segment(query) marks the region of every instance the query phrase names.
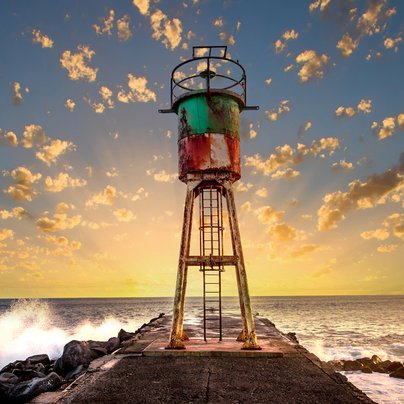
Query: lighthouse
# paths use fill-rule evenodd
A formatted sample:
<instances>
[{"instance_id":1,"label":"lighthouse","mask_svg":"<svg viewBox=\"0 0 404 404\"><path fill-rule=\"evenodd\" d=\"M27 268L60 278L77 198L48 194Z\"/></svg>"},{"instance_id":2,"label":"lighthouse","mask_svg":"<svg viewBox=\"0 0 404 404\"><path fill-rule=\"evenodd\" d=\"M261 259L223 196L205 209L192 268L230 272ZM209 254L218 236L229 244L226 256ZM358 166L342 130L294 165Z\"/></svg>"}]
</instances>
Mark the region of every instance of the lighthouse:
<instances>
[{"instance_id":1,"label":"lighthouse","mask_svg":"<svg viewBox=\"0 0 404 404\"><path fill-rule=\"evenodd\" d=\"M173 316L170 337L166 349L185 349L187 337L183 327L188 268L199 268L202 275L203 291L203 325L205 342L210 323L209 318L213 310L217 312L216 316L219 340L222 340L222 276L227 266L235 268L242 324L238 340L243 341L242 349L260 349L257 339L251 304L235 202L233 184L240 179L240 114L246 110L257 110L257 106L247 106L247 78L243 65L229 57L226 46L198 46L193 48L192 58L181 63L173 69L171 77L171 108L158 111L162 113L175 113L178 117L178 161L179 179L186 184L186 193L176 286L173 307ZM199 208L199 228L194 233L199 233L199 255L190 255L193 210ZM232 248L229 254L224 248L224 238L225 218L227 216Z\"/></svg>"}]
</instances>

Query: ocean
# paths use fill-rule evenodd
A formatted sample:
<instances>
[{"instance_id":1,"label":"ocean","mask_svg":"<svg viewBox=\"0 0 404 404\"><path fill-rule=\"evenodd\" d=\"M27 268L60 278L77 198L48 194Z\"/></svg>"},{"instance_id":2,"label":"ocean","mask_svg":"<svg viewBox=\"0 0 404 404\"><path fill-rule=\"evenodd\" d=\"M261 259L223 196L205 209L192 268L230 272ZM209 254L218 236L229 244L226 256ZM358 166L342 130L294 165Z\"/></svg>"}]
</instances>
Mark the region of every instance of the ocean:
<instances>
[{"instance_id":1,"label":"ocean","mask_svg":"<svg viewBox=\"0 0 404 404\"><path fill-rule=\"evenodd\" d=\"M253 297L252 301L254 312L273 321L279 330L286 332L295 332L300 343L324 361L335 359L354 359L377 355L383 360L388 359L404 362L404 296L322 296L320 297ZM85 298L81 299L0 299L0 369L9 362L39 353L46 353L52 358L60 357L64 345L72 339L87 340L104 340L117 335L121 327L127 331L134 331L152 318L163 312L170 313L172 309L172 298ZM404 403L404 380L391 378L387 374L352 372L344 372L348 379L377 403ZM189 297L186 302L186 321L191 321L193 316L201 310L202 302L200 298ZM238 297L223 297L223 313L239 314Z\"/></svg>"}]
</instances>

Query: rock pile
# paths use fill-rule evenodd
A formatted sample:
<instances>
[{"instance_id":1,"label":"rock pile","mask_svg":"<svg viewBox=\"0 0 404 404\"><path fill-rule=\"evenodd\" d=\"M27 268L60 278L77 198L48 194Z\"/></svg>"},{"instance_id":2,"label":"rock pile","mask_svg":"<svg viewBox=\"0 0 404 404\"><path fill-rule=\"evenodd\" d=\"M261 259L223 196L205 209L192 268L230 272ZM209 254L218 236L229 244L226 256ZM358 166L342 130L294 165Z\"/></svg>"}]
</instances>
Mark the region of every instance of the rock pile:
<instances>
[{"instance_id":1,"label":"rock pile","mask_svg":"<svg viewBox=\"0 0 404 404\"><path fill-rule=\"evenodd\" d=\"M361 371L365 373L371 373L375 372L380 373L387 373L391 377L404 378L404 364L400 362L387 360L383 361L376 355L374 355L370 358L361 358L354 360L335 360L327 362L329 364L337 371Z\"/></svg>"},{"instance_id":2,"label":"rock pile","mask_svg":"<svg viewBox=\"0 0 404 404\"><path fill-rule=\"evenodd\" d=\"M138 337L147 326L158 319L164 316L162 312L158 317L154 318L147 324L143 324L139 329L132 333L121 329L117 337L113 337L106 341L84 341L72 340L64 346L62 357L52 361L46 354L42 354L31 356L23 360L17 360L5 366L0 372L0 403L23 403L27 402L36 396L47 391L53 391L68 384L73 380L86 371L91 361L105 355L110 354L122 347L131 343L133 339Z\"/></svg>"}]
</instances>

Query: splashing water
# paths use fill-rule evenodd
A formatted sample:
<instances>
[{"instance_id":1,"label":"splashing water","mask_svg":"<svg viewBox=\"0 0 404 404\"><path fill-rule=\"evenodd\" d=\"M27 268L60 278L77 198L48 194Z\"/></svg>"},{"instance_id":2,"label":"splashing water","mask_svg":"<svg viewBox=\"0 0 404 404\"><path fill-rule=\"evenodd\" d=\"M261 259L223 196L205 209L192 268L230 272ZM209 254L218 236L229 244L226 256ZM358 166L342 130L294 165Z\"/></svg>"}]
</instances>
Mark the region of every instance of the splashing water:
<instances>
[{"instance_id":1,"label":"splashing water","mask_svg":"<svg viewBox=\"0 0 404 404\"><path fill-rule=\"evenodd\" d=\"M132 321L118 320L114 318L107 317L97 323L86 320L80 322L68 331L55 325L61 322L48 302L34 299L21 299L14 302L8 310L0 316L0 369L10 362L17 360L23 360L32 355L42 353L46 353L52 360L61 356L65 344L73 339L82 340L94 340L105 341L116 335L121 328L136 330L140 324L139 319Z\"/></svg>"}]
</instances>

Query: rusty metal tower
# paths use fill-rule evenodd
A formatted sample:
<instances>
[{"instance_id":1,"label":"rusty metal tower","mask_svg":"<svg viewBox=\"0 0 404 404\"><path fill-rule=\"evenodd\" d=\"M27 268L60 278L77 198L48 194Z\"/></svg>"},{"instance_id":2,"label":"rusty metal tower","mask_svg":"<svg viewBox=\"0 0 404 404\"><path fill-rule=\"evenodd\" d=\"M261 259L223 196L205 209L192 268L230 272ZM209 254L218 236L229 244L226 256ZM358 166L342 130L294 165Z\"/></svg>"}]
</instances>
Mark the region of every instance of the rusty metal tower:
<instances>
[{"instance_id":1,"label":"rusty metal tower","mask_svg":"<svg viewBox=\"0 0 404 404\"><path fill-rule=\"evenodd\" d=\"M171 79L171 109L158 110L163 113L174 113L178 114L179 132L178 142L179 162L179 179L187 185L176 288L174 301L172 329L167 349L185 349L183 341L188 339L183 329L184 309L188 266L198 266L203 275L204 337L206 341L207 314L208 306L214 303L218 304L219 339L222 340L221 303L221 278L225 266L235 266L242 322L242 329L238 340L244 341L243 349L260 349L257 340L248 287L233 190L233 183L240 179L240 140L239 115L244 110L257 110L257 106L246 106L246 74L242 65L227 56L227 46L201 46L193 48L192 59L182 62L173 69ZM200 255L190 255L193 210L195 198L199 198L199 232ZM232 248L232 255L224 255L223 241L223 199L227 208Z\"/></svg>"}]
</instances>

